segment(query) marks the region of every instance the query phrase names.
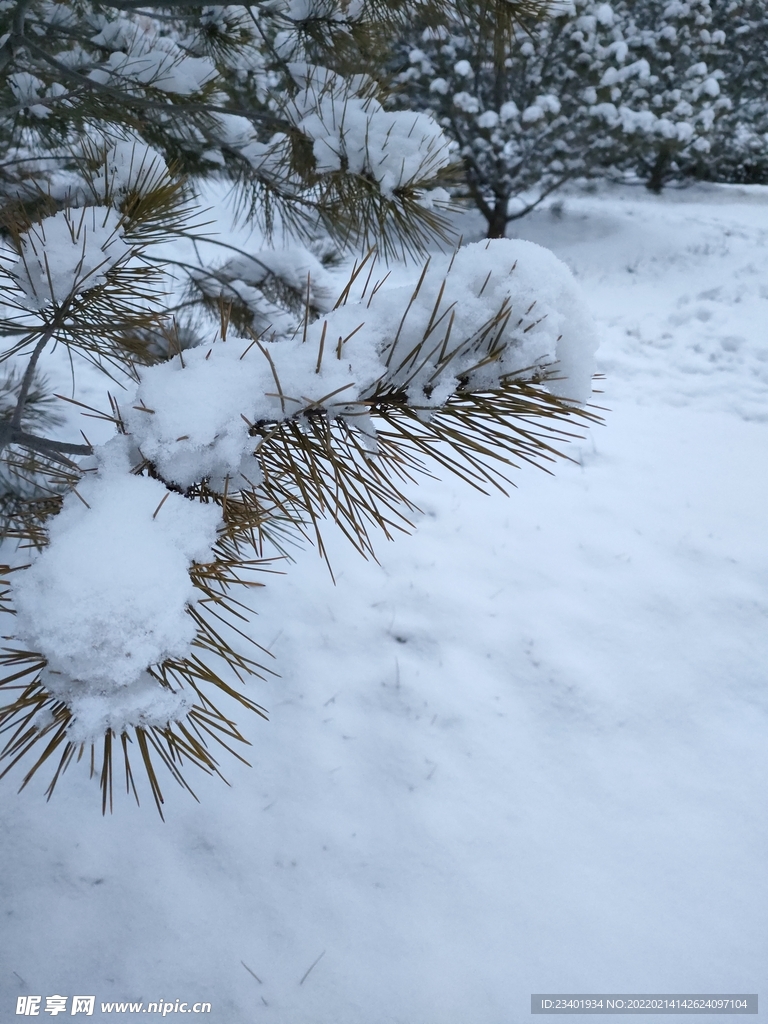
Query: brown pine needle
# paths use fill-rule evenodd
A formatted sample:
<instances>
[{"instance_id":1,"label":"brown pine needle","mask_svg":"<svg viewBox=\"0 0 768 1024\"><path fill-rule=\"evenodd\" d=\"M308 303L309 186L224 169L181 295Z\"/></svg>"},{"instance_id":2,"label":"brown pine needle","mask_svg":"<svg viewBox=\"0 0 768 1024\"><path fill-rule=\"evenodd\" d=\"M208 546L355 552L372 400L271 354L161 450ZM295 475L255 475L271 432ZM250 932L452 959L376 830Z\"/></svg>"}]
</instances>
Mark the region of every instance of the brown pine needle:
<instances>
[{"instance_id":1,"label":"brown pine needle","mask_svg":"<svg viewBox=\"0 0 768 1024\"><path fill-rule=\"evenodd\" d=\"M325 954L325 949L321 953L309 967L299 982L299 986L303 985L304 982L314 968L319 962Z\"/></svg>"},{"instance_id":2,"label":"brown pine needle","mask_svg":"<svg viewBox=\"0 0 768 1024\"><path fill-rule=\"evenodd\" d=\"M168 491L161 500L154 512L152 517L153 521L157 516L163 505L170 495L171 491Z\"/></svg>"}]
</instances>

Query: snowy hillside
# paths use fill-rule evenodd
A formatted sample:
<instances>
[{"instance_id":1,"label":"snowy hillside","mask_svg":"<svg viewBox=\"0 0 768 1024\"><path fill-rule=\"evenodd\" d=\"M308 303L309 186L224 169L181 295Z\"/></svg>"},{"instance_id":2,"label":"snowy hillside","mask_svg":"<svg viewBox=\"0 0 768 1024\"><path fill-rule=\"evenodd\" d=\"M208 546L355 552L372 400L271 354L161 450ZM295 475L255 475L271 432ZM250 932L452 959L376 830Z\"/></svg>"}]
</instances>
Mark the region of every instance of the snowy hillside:
<instances>
[{"instance_id":1,"label":"snowy hillside","mask_svg":"<svg viewBox=\"0 0 768 1024\"><path fill-rule=\"evenodd\" d=\"M529 1017L531 992L765 992L768 979L766 672L768 661L768 188L701 185L652 197L640 188L575 194L515 225L521 236L550 247L575 271L604 334L598 360L605 417L553 472L519 471L512 496L478 494L455 480L427 481L413 494L424 513L414 536L378 546L381 565L365 562L339 540L330 545L336 586L315 552L307 551L263 592L253 634L275 654L279 677L255 686L271 721L246 720L253 767L224 764L231 786L196 778L200 804L168 787L167 823L125 799L102 821L97 786L74 766L46 806L39 782L17 797L11 778L0 790L3 928L0 932L0 1020L11 1020L18 995L94 994L97 1008L106 1001L211 1001L210 1024L516 1024Z\"/></svg>"}]
</instances>

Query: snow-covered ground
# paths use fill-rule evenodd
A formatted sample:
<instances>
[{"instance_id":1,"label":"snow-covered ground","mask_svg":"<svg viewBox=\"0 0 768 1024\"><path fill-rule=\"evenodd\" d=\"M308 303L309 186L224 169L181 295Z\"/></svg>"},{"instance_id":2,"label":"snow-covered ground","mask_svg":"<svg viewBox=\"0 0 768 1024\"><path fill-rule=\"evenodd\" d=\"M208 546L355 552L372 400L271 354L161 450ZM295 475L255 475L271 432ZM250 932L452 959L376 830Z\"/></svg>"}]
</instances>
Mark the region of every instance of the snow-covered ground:
<instances>
[{"instance_id":1,"label":"snow-covered ground","mask_svg":"<svg viewBox=\"0 0 768 1024\"><path fill-rule=\"evenodd\" d=\"M521 235L549 246L573 267L604 331L600 360L607 416L549 477L532 469L520 472L512 496L481 496L454 479L423 483L417 497L424 513L415 536L379 546L381 565L364 562L339 541L330 543L337 585L311 550L264 592L254 634L275 653L281 677L255 687L272 720L246 722L254 766L225 765L231 785L196 779L200 805L168 788L167 823L121 799L113 817L101 820L97 787L73 767L48 806L36 787L18 797L8 779L2 789L0 1020L11 1020L19 994L91 994L100 1001L209 1000L211 1024L508 1024L529 1017L531 992L762 993L768 981L766 674L768 663L768 189L701 186L653 197L638 189L573 194L515 226Z\"/></svg>"}]
</instances>

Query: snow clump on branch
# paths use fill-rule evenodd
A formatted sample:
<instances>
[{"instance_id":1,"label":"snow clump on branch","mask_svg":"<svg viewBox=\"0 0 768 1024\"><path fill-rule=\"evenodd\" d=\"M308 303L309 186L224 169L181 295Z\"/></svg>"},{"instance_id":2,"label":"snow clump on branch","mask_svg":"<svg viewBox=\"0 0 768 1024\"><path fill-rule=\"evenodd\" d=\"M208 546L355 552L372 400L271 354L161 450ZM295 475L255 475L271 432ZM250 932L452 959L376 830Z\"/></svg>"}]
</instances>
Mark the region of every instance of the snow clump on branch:
<instances>
[{"instance_id":1,"label":"snow clump on branch","mask_svg":"<svg viewBox=\"0 0 768 1024\"><path fill-rule=\"evenodd\" d=\"M220 520L219 508L188 501L156 480L130 474L127 438L117 437L97 450L98 472L83 479L78 494L71 493L50 526L50 543L15 583L16 633L47 659L46 688L70 706L78 729L99 736L107 726L152 723L159 716L165 723L184 713L186 697L178 698L146 674L146 669L168 658L186 656L195 637L196 625L187 611L202 595L193 585L188 571L192 562L210 562ZM114 720L118 710L124 717L119 723Z\"/></svg>"},{"instance_id":2,"label":"snow clump on branch","mask_svg":"<svg viewBox=\"0 0 768 1024\"><path fill-rule=\"evenodd\" d=\"M119 18L117 22L106 23L100 32L91 39L92 43L112 50L104 66L90 72L89 78L100 85L136 83L149 86L162 92L183 96L196 94L217 77L216 65L207 57L192 57L170 38L141 30Z\"/></svg>"},{"instance_id":3,"label":"snow clump on branch","mask_svg":"<svg viewBox=\"0 0 768 1024\"><path fill-rule=\"evenodd\" d=\"M438 257L428 264L418 287L382 288L358 302L347 302L288 339L262 344L254 340L230 341L188 351L166 363L141 370L141 382L124 422L142 453L168 482L186 488L205 476L216 489L228 476L236 487L254 479L255 467L250 457L257 443L248 431L253 423L277 422L321 410L332 418L364 416L378 392L400 390L410 404L426 414L446 403L463 382L468 390L492 390L509 376L551 367L555 373L549 389L580 404L590 397L596 330L569 269L549 251L531 242L507 239L465 246L451 259Z\"/></svg>"},{"instance_id":4,"label":"snow clump on branch","mask_svg":"<svg viewBox=\"0 0 768 1024\"><path fill-rule=\"evenodd\" d=\"M291 74L301 90L293 99L288 112L296 127L312 141L317 172L322 174L345 169L354 174L369 174L376 180L382 193L387 195L414 182L430 179L450 163L449 143L438 123L426 113L387 112L373 94L374 83L364 74L345 79L327 69L303 63L294 63L290 65Z\"/></svg>"},{"instance_id":5,"label":"snow clump on branch","mask_svg":"<svg viewBox=\"0 0 768 1024\"><path fill-rule=\"evenodd\" d=\"M130 255L130 248L123 239L120 216L112 208L90 207L79 210L62 210L34 225L21 237L21 249L18 259L8 272L24 295L18 304L31 309L41 309L51 304L60 306L79 294L103 283L109 270Z\"/></svg>"},{"instance_id":6,"label":"snow clump on branch","mask_svg":"<svg viewBox=\"0 0 768 1024\"><path fill-rule=\"evenodd\" d=\"M106 149L103 160L106 183L106 195L125 193L133 191L146 194L157 188L166 180L170 180L170 172L162 155L154 148L142 142L139 138L129 133L125 137L112 140ZM97 187L102 182L96 181Z\"/></svg>"}]
</instances>

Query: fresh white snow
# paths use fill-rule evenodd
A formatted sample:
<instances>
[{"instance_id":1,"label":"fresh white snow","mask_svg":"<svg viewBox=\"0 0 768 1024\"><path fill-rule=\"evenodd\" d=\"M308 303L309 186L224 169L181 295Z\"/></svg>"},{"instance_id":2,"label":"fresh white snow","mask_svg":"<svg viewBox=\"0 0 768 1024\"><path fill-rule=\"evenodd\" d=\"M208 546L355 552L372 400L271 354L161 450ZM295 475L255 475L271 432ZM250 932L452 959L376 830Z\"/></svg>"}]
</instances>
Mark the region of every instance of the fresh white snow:
<instances>
[{"instance_id":1,"label":"fresh white snow","mask_svg":"<svg viewBox=\"0 0 768 1024\"><path fill-rule=\"evenodd\" d=\"M69 494L50 531L50 547L28 555L32 565L14 581L13 639L47 658L46 685L72 709L76 739L94 738L109 725L119 736L129 726L177 719L192 700L183 694L174 702L158 682L155 705L146 669L170 657L193 657L197 626L187 609L196 603L188 571L192 561L209 562L221 517L217 506L190 503L157 480L132 475L131 467L149 458L167 481L185 488L204 478L221 493L258 480L261 473L252 455L259 442L248 435L251 423L285 420L304 408L324 409L328 416L355 416L373 452L377 443L366 400L379 387L402 388L421 417L428 417L454 394L462 378L478 389L494 387L507 376L556 363L558 378L552 389L583 402L590 395L596 327L567 267L545 248L527 241L502 239L465 245L452 255L428 261L415 286L372 288L369 298L343 304L293 336L261 345L256 337L199 346L164 363L136 371L141 381L127 397L123 419L128 432L98 446L81 490ZM135 701L122 688L141 685ZM110 710L109 698L117 689L119 706Z\"/></svg>"},{"instance_id":2,"label":"fresh white snow","mask_svg":"<svg viewBox=\"0 0 768 1024\"><path fill-rule=\"evenodd\" d=\"M317 172L321 174L337 171L345 164L352 173L371 175L385 196L414 182L427 181L451 162L449 143L435 119L422 112L386 111L375 97L373 81L360 74L348 80L325 68L298 62L288 65L300 90L287 107L287 114L299 130L312 140Z\"/></svg>"},{"instance_id":3,"label":"fresh white snow","mask_svg":"<svg viewBox=\"0 0 768 1024\"><path fill-rule=\"evenodd\" d=\"M76 493L70 493L50 527L50 544L14 582L14 632L29 648L47 657L46 687L70 705L74 720L73 735L82 740L102 736L108 725L120 732L127 721L164 725L183 716L193 701L188 694L175 695L149 680L146 668L167 658L188 656L197 627L185 609L201 598L188 576L192 561L209 562L222 518L217 506L190 502L152 478L131 475L128 439L119 434L98 450L99 475L85 476ZM120 689L115 706L110 706L109 696Z\"/></svg>"},{"instance_id":4,"label":"fresh white snow","mask_svg":"<svg viewBox=\"0 0 768 1024\"><path fill-rule=\"evenodd\" d=\"M62 306L78 294L103 284L109 271L131 254L124 238L119 216L110 208L93 206L77 210L62 210L34 225L21 237L21 253L15 261L4 251L0 256L8 266L2 268L13 280L22 294L11 293L11 301L22 308L41 309L51 304Z\"/></svg>"},{"instance_id":5,"label":"fresh white snow","mask_svg":"<svg viewBox=\"0 0 768 1024\"><path fill-rule=\"evenodd\" d=\"M553 477L526 468L513 495L479 495L455 480L427 481L413 494L424 512L414 536L378 546L381 565L364 562L328 531L335 587L316 552L306 551L262 592L252 634L275 654L280 677L251 687L272 721L238 719L253 743L250 769L233 762L222 766L231 784L193 777L200 805L167 783L167 823L158 820L148 793L140 811L124 798L111 818L101 819L97 785L74 765L47 806L37 781L19 797L6 779L2 799L0 1005L10 1017L18 994L93 994L102 1000L210 1000L213 1024L511 1024L529 1016L531 992L762 992L768 979L766 912L766 703L768 547L765 540L768 407L768 189L700 186L653 197L638 189L579 192L513 226L527 239L549 246L572 267L604 335L598 359L607 422L574 446Z\"/></svg>"}]
</instances>

